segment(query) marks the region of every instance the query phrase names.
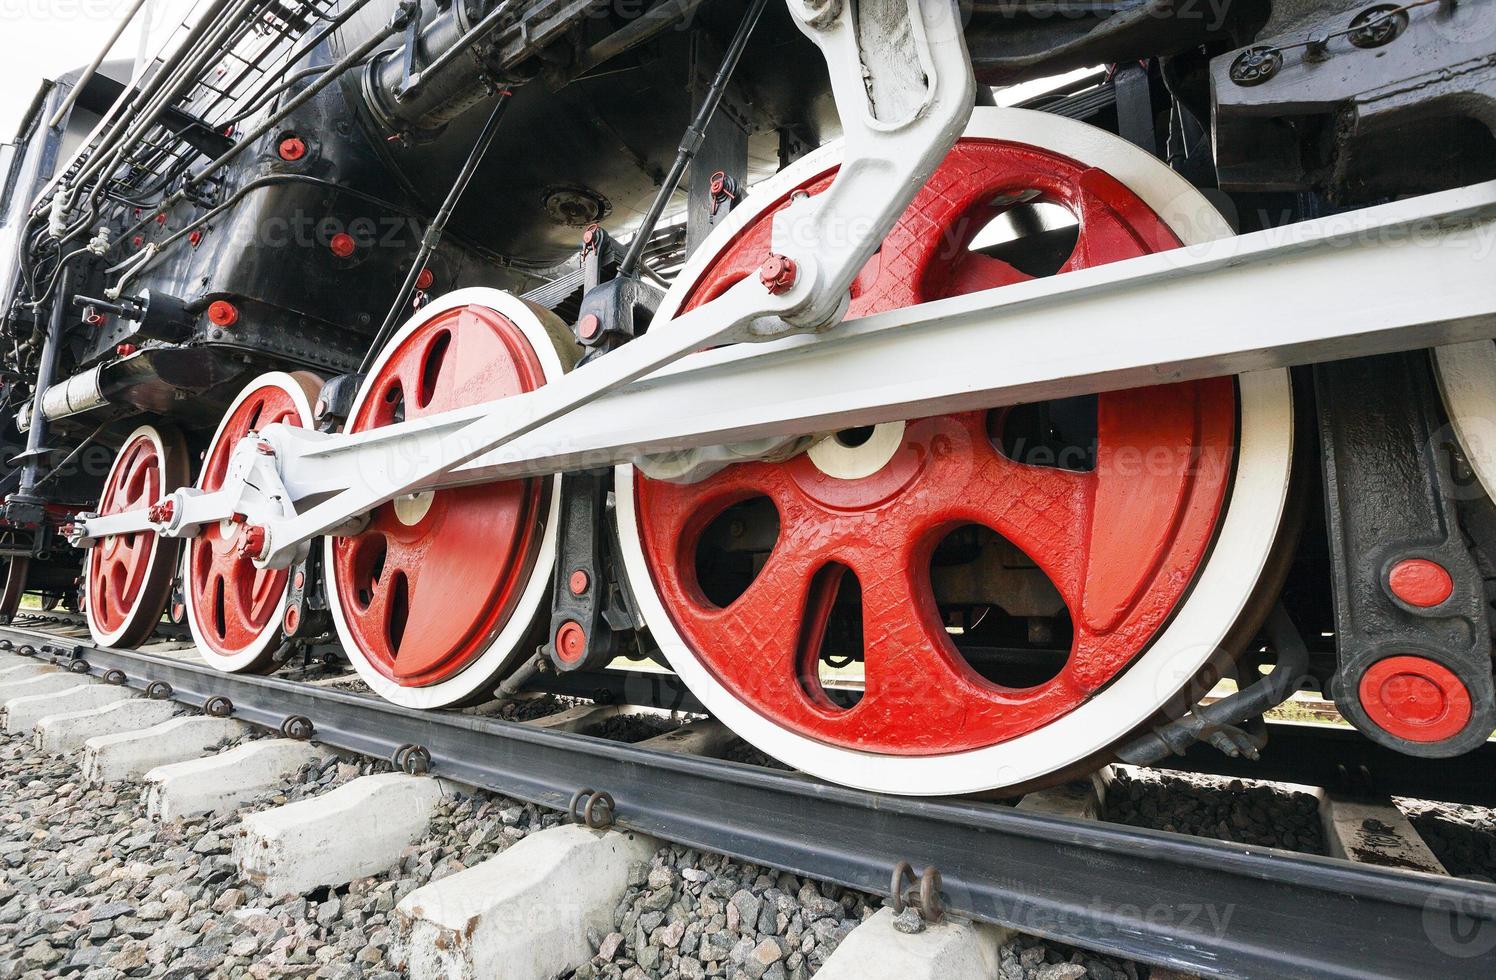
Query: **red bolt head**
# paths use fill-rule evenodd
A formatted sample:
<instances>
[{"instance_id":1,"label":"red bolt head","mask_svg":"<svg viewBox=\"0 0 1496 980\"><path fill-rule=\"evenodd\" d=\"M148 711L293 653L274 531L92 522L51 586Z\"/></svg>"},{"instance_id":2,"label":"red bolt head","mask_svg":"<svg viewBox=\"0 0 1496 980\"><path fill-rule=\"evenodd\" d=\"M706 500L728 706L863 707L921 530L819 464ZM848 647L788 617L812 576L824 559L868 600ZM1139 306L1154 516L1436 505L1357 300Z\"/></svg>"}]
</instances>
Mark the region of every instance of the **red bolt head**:
<instances>
[{"instance_id":1,"label":"red bolt head","mask_svg":"<svg viewBox=\"0 0 1496 980\"><path fill-rule=\"evenodd\" d=\"M210 304L207 311L207 315L210 322L219 327L228 327L233 325L237 322L239 314L236 308L233 304L223 300L218 300Z\"/></svg>"},{"instance_id":2,"label":"red bolt head","mask_svg":"<svg viewBox=\"0 0 1496 980\"><path fill-rule=\"evenodd\" d=\"M167 219L166 213L158 213L155 218L156 224L165 226Z\"/></svg>"},{"instance_id":3,"label":"red bolt head","mask_svg":"<svg viewBox=\"0 0 1496 980\"><path fill-rule=\"evenodd\" d=\"M772 253L762 265L759 274L760 281L771 294L776 295L782 294L793 287L797 278L797 267L795 262L787 256Z\"/></svg>"},{"instance_id":4,"label":"red bolt head","mask_svg":"<svg viewBox=\"0 0 1496 980\"><path fill-rule=\"evenodd\" d=\"M138 348L134 344L126 343L119 343L114 350L118 357L127 357L136 352Z\"/></svg>"},{"instance_id":5,"label":"red bolt head","mask_svg":"<svg viewBox=\"0 0 1496 980\"><path fill-rule=\"evenodd\" d=\"M585 593L590 585L590 578L587 572L581 569L577 569L571 573L568 584L571 592L575 595L581 595Z\"/></svg>"},{"instance_id":6,"label":"red bolt head","mask_svg":"<svg viewBox=\"0 0 1496 980\"><path fill-rule=\"evenodd\" d=\"M597 239L600 229L598 224L594 223L588 225L584 230L582 238L584 246L591 246Z\"/></svg>"},{"instance_id":7,"label":"red bolt head","mask_svg":"<svg viewBox=\"0 0 1496 980\"><path fill-rule=\"evenodd\" d=\"M168 498L159 501L149 507L148 512L149 519L154 523L164 524L170 521L174 513L174 501Z\"/></svg>"},{"instance_id":8,"label":"red bolt head","mask_svg":"<svg viewBox=\"0 0 1496 980\"><path fill-rule=\"evenodd\" d=\"M1452 595L1454 586L1452 577L1444 567L1432 560L1421 558L1411 558L1399 561L1388 572L1388 587L1394 596L1412 606L1427 608L1440 605Z\"/></svg>"},{"instance_id":9,"label":"red bolt head","mask_svg":"<svg viewBox=\"0 0 1496 980\"><path fill-rule=\"evenodd\" d=\"M599 318L593 314L587 314L580 319L578 323L578 334L584 339L592 339L598 335L601 326Z\"/></svg>"},{"instance_id":10,"label":"red bolt head","mask_svg":"<svg viewBox=\"0 0 1496 980\"><path fill-rule=\"evenodd\" d=\"M143 236L137 235L132 237L131 243L133 247L139 248L144 242Z\"/></svg>"},{"instance_id":11,"label":"red bolt head","mask_svg":"<svg viewBox=\"0 0 1496 980\"><path fill-rule=\"evenodd\" d=\"M305 142L296 136L287 136L282 139L278 146L278 154L282 160L289 162L297 161L306 155L307 149Z\"/></svg>"},{"instance_id":12,"label":"red bolt head","mask_svg":"<svg viewBox=\"0 0 1496 980\"><path fill-rule=\"evenodd\" d=\"M283 621L284 627L284 632L294 635L299 625L299 607L296 605L290 605L286 610Z\"/></svg>"},{"instance_id":13,"label":"red bolt head","mask_svg":"<svg viewBox=\"0 0 1496 980\"><path fill-rule=\"evenodd\" d=\"M356 242L352 236L344 232L334 234L329 243L329 247L335 256L342 258L350 258L356 250Z\"/></svg>"},{"instance_id":14,"label":"red bolt head","mask_svg":"<svg viewBox=\"0 0 1496 980\"><path fill-rule=\"evenodd\" d=\"M429 268L423 268L416 278L415 287L420 290L425 291L430 289L434 283L434 275Z\"/></svg>"},{"instance_id":15,"label":"red bolt head","mask_svg":"<svg viewBox=\"0 0 1496 980\"><path fill-rule=\"evenodd\" d=\"M555 639L555 647L559 659L567 663L575 663L582 659L586 650L587 639L584 629L574 621L566 621L557 631Z\"/></svg>"},{"instance_id":16,"label":"red bolt head","mask_svg":"<svg viewBox=\"0 0 1496 980\"><path fill-rule=\"evenodd\" d=\"M305 584L305 572L299 571L295 574L294 581L294 588L299 590L304 588Z\"/></svg>"},{"instance_id":17,"label":"red bolt head","mask_svg":"<svg viewBox=\"0 0 1496 980\"><path fill-rule=\"evenodd\" d=\"M261 559L265 556L268 540L267 532L263 526L253 525L247 525L241 533L236 548L237 557L250 560Z\"/></svg>"},{"instance_id":18,"label":"red bolt head","mask_svg":"<svg viewBox=\"0 0 1496 980\"><path fill-rule=\"evenodd\" d=\"M188 239L191 246L195 247L199 245L203 237L203 232L200 230L194 230L189 234Z\"/></svg>"}]
</instances>

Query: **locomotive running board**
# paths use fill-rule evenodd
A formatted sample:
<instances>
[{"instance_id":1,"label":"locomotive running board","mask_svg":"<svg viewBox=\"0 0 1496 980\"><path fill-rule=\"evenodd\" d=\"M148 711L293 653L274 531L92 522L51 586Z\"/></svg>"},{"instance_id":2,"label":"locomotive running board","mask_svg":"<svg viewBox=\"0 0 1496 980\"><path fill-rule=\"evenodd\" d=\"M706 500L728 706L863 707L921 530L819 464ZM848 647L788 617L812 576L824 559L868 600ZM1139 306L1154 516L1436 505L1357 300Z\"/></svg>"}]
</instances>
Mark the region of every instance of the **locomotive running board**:
<instances>
[{"instance_id":1,"label":"locomotive running board","mask_svg":"<svg viewBox=\"0 0 1496 980\"><path fill-rule=\"evenodd\" d=\"M0 637L97 677L116 670L130 689L169 684L169 697L197 708L216 695L229 698L235 718L277 730L294 715L311 720L317 742L356 753L390 759L401 746L418 745L429 751L434 775L564 811L576 790L588 786L612 794L618 824L686 845L887 896L892 868L901 861L940 869L944 904L950 911L1118 956L1214 976L1247 977L1490 976L1496 940L1496 886L1142 829L1033 814L1001 805L882 796L746 765L664 752L476 716L405 709L368 697L278 679L220 673L207 667L144 654L79 645L43 633L7 627Z\"/></svg>"}]
</instances>

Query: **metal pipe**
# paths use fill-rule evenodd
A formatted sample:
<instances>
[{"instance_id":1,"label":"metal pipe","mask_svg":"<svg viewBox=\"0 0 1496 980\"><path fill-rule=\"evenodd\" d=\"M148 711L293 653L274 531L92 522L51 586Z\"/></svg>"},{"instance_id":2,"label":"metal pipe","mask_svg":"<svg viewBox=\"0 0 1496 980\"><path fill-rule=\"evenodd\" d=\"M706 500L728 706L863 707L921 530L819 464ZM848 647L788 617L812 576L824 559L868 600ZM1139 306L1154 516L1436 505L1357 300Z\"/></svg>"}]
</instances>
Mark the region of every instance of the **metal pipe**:
<instances>
[{"instance_id":1,"label":"metal pipe","mask_svg":"<svg viewBox=\"0 0 1496 980\"><path fill-rule=\"evenodd\" d=\"M16 496L23 497L31 495L40 480L41 461L44 454L43 443L47 433L47 421L43 407L43 395L52 384L58 365L69 304L65 303L60 292L51 309L48 329L39 359L36 382L33 391L30 421L21 477Z\"/></svg>"},{"instance_id":2,"label":"metal pipe","mask_svg":"<svg viewBox=\"0 0 1496 980\"><path fill-rule=\"evenodd\" d=\"M673 26L691 17L708 0L666 0L631 20L629 24L603 38L588 48L581 56L579 67L584 73L652 39Z\"/></svg>"},{"instance_id":3,"label":"metal pipe","mask_svg":"<svg viewBox=\"0 0 1496 980\"><path fill-rule=\"evenodd\" d=\"M47 123L47 128L55 128L60 124L81 94L84 87L91 79L136 15L148 0L134 0L133 4L115 28L98 53L86 68L71 90Z\"/></svg>"},{"instance_id":4,"label":"metal pipe","mask_svg":"<svg viewBox=\"0 0 1496 980\"><path fill-rule=\"evenodd\" d=\"M395 327L425 263L441 238L446 224L457 203L493 141L512 94L507 88L501 92L497 101L464 164L436 215L426 228L416 255L385 319L372 341L360 365L358 373L367 373L372 361Z\"/></svg>"},{"instance_id":5,"label":"metal pipe","mask_svg":"<svg viewBox=\"0 0 1496 980\"><path fill-rule=\"evenodd\" d=\"M641 225L633 237L618 271L619 277L632 276L636 270L646 244L688 167L705 138L705 130L720 103L726 87L766 4L766 0L754 0L739 26L697 114L683 136L675 161Z\"/></svg>"}]
</instances>

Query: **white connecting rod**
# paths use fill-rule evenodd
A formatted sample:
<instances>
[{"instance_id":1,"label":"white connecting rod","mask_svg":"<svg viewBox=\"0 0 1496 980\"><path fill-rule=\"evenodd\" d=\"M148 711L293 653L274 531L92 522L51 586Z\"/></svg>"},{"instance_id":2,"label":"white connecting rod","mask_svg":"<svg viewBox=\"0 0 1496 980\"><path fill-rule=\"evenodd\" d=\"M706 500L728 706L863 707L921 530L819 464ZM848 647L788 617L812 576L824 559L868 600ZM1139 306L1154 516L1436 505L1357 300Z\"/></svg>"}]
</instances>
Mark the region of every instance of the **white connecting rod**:
<instances>
[{"instance_id":1,"label":"white connecting rod","mask_svg":"<svg viewBox=\"0 0 1496 980\"><path fill-rule=\"evenodd\" d=\"M144 510L85 521L86 539L156 528L179 535L238 511L253 521L283 521L289 535L298 521L280 516L349 487L352 474L427 489L610 465L648 454L958 411L1496 337L1496 277L1489 274L1496 247L1496 181L1346 214L853 320L818 335L702 351L603 396L494 450L474 454L464 440L476 421L507 411L511 399L447 412L349 437L276 425L238 447L224 489L211 494L180 490L171 520L153 523ZM407 476L434 454L470 457L470 461L414 485ZM1293 303L1264 305L1262 297L1290 297Z\"/></svg>"}]
</instances>

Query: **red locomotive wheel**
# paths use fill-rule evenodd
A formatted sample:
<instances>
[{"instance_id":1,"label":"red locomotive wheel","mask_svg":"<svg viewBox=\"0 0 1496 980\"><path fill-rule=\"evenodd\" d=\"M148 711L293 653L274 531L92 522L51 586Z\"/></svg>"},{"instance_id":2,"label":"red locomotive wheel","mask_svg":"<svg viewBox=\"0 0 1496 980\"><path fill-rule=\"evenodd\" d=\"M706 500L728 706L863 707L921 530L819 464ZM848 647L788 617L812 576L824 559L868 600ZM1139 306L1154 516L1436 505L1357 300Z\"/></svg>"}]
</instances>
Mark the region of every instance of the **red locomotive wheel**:
<instances>
[{"instance_id":1,"label":"red locomotive wheel","mask_svg":"<svg viewBox=\"0 0 1496 980\"><path fill-rule=\"evenodd\" d=\"M0 590L0 623L8 622L14 618L24 594L29 571L30 558L18 556L4 560L4 580Z\"/></svg>"},{"instance_id":2,"label":"red locomotive wheel","mask_svg":"<svg viewBox=\"0 0 1496 980\"><path fill-rule=\"evenodd\" d=\"M411 707L447 706L485 695L519 654L546 592L554 553L558 480L528 479L413 494L379 507L360 534L327 540L335 620L346 649L362 677L382 696ZM455 291L427 307L389 343L360 391L347 427L352 433L533 390L564 369L552 317L507 294L484 289Z\"/></svg>"},{"instance_id":3,"label":"red locomotive wheel","mask_svg":"<svg viewBox=\"0 0 1496 980\"><path fill-rule=\"evenodd\" d=\"M280 625L289 584L289 571L256 568L251 559L238 553L239 543L247 527L243 523L224 522L206 526L188 542L183 567L185 614L198 648L209 664L229 672L261 671L272 666L271 659L281 637ZM322 380L305 372L290 374L275 372L256 378L231 405L207 449L197 486L208 492L222 487L233 450L243 436L277 422L301 428L312 425L312 408Z\"/></svg>"},{"instance_id":4,"label":"red locomotive wheel","mask_svg":"<svg viewBox=\"0 0 1496 980\"><path fill-rule=\"evenodd\" d=\"M719 715L745 705L737 731L784 760L832 778L893 792L956 792L1009 784L1039 775L1019 768L971 775L968 787L923 784L917 763L990 751L1049 729L1115 686L1181 611L1220 532L1239 452L1239 386L1229 378L1101 394L1090 411L1091 442L1069 447L1089 460L1085 465L1038 464L1005 442L1009 411L974 412L839 432L789 461L738 463L690 485L630 476L632 527L626 528L669 624L648 620L671 660ZM1064 227L1047 227L1033 239L1054 255L1054 272L1069 272L1180 246L1181 234L1145 198L1106 170L1054 148L1017 142L1032 113L980 110L970 130L923 189L853 286L850 318L1024 281L1038 275L972 242L1003 213L1040 202L1069 215L1070 243L1059 244ZM939 546L956 530L973 526L994 533L1049 578L1071 628L1070 652L1050 675L1022 683L986 677L957 647L931 568ZM835 175L832 160L756 191L757 208L676 284L674 309L693 309L759 269L769 251L772 215L796 192L820 193ZM699 553L725 512L746 502L757 504L757 533L746 510L729 532L747 541L766 534L771 543L738 594L723 594ZM819 673L836 603L851 610L865 675L856 697ZM1057 770L1126 733L1102 726L1093 745L1029 763ZM874 779L872 759L910 759L904 778ZM1068 122L1041 121L1029 128L1083 130L1091 145L1113 139ZM1161 702L1169 692L1153 679L1147 697ZM1221 620L1235 620L1239 601L1221 607ZM1004 572L994 571L983 585L996 590ZM1168 682L1175 689L1189 680L1188 669Z\"/></svg>"},{"instance_id":5,"label":"red locomotive wheel","mask_svg":"<svg viewBox=\"0 0 1496 980\"><path fill-rule=\"evenodd\" d=\"M158 538L152 531L107 537L90 548L86 562L87 618L92 638L101 646L129 647L143 642L159 624L167 604L178 545L174 540ZM188 458L180 432L165 426L144 425L134 431L124 442L106 478L97 513L106 515L144 508L187 482Z\"/></svg>"}]
</instances>

